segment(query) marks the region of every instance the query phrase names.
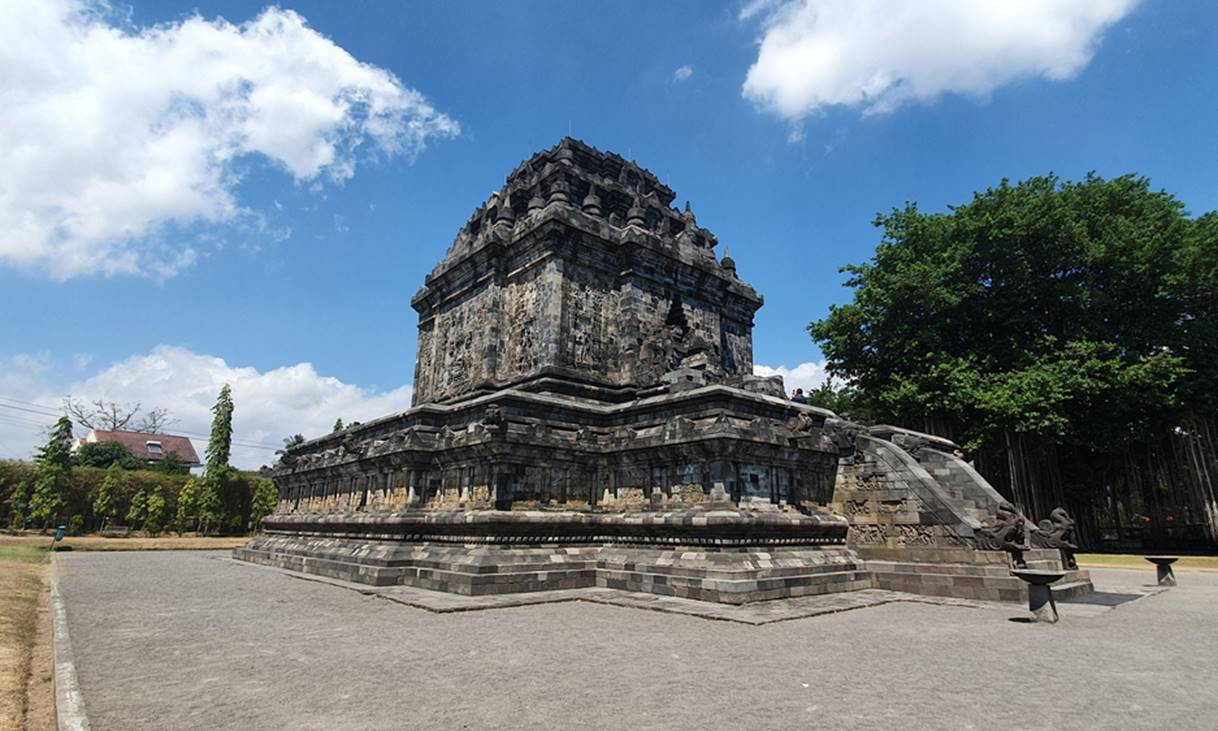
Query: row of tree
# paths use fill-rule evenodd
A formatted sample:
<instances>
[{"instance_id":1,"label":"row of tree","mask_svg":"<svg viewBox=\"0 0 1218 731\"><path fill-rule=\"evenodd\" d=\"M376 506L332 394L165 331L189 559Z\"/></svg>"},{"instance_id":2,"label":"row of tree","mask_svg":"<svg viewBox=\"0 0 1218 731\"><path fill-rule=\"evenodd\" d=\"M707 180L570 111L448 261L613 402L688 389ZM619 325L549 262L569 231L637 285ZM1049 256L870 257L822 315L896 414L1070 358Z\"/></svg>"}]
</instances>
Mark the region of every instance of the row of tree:
<instances>
[{"instance_id":1,"label":"row of tree","mask_svg":"<svg viewBox=\"0 0 1218 731\"><path fill-rule=\"evenodd\" d=\"M201 479L192 478L182 470L150 470L103 450L76 457L71 452L72 422L67 416L60 418L51 430L46 444L39 450L33 464L12 461L0 462L0 509L12 528L32 526L44 529L63 522L78 530L86 525L93 528L125 522L128 527L156 533L171 527L180 531L192 528L203 533L240 533L257 524L274 509L277 493L271 480L233 469L229 464L231 450L233 403L228 385L223 386L217 398L207 450L205 470ZM111 456L106 470L93 465Z\"/></svg>"},{"instance_id":2,"label":"row of tree","mask_svg":"<svg viewBox=\"0 0 1218 731\"><path fill-rule=\"evenodd\" d=\"M811 400L862 421L892 421L946 436L963 445L981 473L1028 514L1041 518L1059 504L1080 518L1085 537L1093 540L1134 527L1144 532L1149 543L1215 542L1218 528L1218 212L1192 218L1177 199L1137 175L1106 179L1093 175L1078 183L1045 176L1014 184L1005 181L946 213L927 214L912 204L875 218L884 235L869 263L845 267L854 299L808 327L839 383L814 391Z\"/></svg>"}]
</instances>

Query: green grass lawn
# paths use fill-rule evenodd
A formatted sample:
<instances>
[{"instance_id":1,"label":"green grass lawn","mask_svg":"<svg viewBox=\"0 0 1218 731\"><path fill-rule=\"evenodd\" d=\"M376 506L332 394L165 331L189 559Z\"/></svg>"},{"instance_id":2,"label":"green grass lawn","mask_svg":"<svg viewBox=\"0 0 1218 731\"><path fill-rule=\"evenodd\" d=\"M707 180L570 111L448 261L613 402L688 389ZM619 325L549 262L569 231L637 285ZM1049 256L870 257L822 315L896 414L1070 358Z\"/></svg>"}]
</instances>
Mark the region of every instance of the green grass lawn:
<instances>
[{"instance_id":1,"label":"green grass lawn","mask_svg":"<svg viewBox=\"0 0 1218 731\"><path fill-rule=\"evenodd\" d=\"M1081 553L1075 556L1080 565L1099 567L1114 567L1154 570L1154 565L1144 559L1142 555L1128 554L1103 554ZM1186 570L1193 569L1218 571L1218 556L1182 556L1172 567L1178 570Z\"/></svg>"}]
</instances>

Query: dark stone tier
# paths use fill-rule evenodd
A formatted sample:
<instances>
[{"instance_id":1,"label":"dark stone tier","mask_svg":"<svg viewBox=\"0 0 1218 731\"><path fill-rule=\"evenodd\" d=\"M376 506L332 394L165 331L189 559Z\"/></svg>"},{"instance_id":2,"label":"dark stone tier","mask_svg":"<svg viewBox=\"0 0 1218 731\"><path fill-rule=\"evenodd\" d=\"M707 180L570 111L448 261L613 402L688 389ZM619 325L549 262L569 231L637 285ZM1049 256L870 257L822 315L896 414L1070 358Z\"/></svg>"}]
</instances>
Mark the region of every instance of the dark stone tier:
<instances>
[{"instance_id":1,"label":"dark stone tier","mask_svg":"<svg viewBox=\"0 0 1218 731\"><path fill-rule=\"evenodd\" d=\"M667 388L670 392L616 404L556 394L506 390L452 404L429 404L319 439L293 451L280 462L274 475L281 492L276 515L294 513L464 508L518 510L541 507L603 511L705 506L717 500L808 511L831 501L839 448L823 431L827 412L722 384L694 387L678 381Z\"/></svg>"}]
</instances>

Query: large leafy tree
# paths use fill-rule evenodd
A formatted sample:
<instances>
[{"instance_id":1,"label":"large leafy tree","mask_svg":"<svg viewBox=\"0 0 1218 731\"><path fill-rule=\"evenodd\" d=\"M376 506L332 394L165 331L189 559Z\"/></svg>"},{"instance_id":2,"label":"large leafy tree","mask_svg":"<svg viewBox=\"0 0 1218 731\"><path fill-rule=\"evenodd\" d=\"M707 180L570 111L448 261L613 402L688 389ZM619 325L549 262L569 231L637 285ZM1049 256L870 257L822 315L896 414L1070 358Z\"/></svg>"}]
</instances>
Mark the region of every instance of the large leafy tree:
<instances>
[{"instance_id":1,"label":"large leafy tree","mask_svg":"<svg viewBox=\"0 0 1218 731\"><path fill-rule=\"evenodd\" d=\"M884 235L871 262L845 267L855 297L808 328L828 359L830 371L851 383L872 413L954 437L979 456L988 476L1010 492L1028 510L1042 516L1062 498L1076 506L1122 479L1112 465L1182 429L1201 429L1213 423L1218 392L1218 214L1190 218L1179 201L1135 175L1105 180L1092 174L1079 183L1041 176L1014 185L1005 181L946 213L927 214L912 204L875 218ZM1154 500L1148 481L1136 503ZM1142 468L1122 462L1124 472Z\"/></svg>"}]
</instances>

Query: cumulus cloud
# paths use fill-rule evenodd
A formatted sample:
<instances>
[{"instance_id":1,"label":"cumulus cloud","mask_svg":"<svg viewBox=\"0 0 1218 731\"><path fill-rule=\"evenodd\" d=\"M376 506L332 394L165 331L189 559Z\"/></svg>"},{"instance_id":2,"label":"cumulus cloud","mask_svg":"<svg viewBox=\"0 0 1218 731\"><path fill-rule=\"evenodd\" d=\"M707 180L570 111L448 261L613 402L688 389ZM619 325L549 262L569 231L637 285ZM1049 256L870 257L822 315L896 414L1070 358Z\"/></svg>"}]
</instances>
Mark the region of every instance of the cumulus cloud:
<instances>
[{"instance_id":1,"label":"cumulus cloud","mask_svg":"<svg viewBox=\"0 0 1218 731\"><path fill-rule=\"evenodd\" d=\"M742 9L740 19L761 18L762 32L757 60L748 71L743 96L789 120L797 120L831 106L861 108L864 114L885 114L908 102L929 102L948 92L984 97L1007 83L1035 76L1060 81L1074 77L1089 63L1105 29L1127 15L1139 0L785 0L755 0Z\"/></svg>"},{"instance_id":2,"label":"cumulus cloud","mask_svg":"<svg viewBox=\"0 0 1218 731\"><path fill-rule=\"evenodd\" d=\"M689 65L682 65L674 71L673 78L674 84L688 80L693 74L693 68Z\"/></svg>"},{"instance_id":3,"label":"cumulus cloud","mask_svg":"<svg viewBox=\"0 0 1218 731\"><path fill-rule=\"evenodd\" d=\"M354 175L357 163L371 156L412 158L433 138L458 135L459 126L387 70L361 62L312 28L295 12L272 7L241 25L194 16L174 23L136 30L115 19L106 5L63 0L10 0L0 12L0 182L0 263L46 272L59 280L92 273L168 276L189 265L198 255L179 228L201 223L233 222L249 214L237 198L238 162L252 155L270 161L298 182L342 181Z\"/></svg>"},{"instance_id":4,"label":"cumulus cloud","mask_svg":"<svg viewBox=\"0 0 1218 731\"><path fill-rule=\"evenodd\" d=\"M86 400L98 399L167 408L178 421L167 431L189 435L202 458L210 428L210 410L222 385L230 384L234 401L232 465L251 469L271 462L284 437L298 432L311 439L329 432L335 420L365 421L409 408L412 387L406 385L387 391L363 388L318 373L309 362L263 371L228 364L224 359L192 352L186 348L163 345L104 368L86 379L62 386L45 380L46 361L24 355L1 361L0 389L0 442L4 455L28 457L44 438L40 426L53 422L64 394Z\"/></svg>"},{"instance_id":5,"label":"cumulus cloud","mask_svg":"<svg viewBox=\"0 0 1218 731\"><path fill-rule=\"evenodd\" d=\"M818 362L804 362L792 368L784 366L773 367L761 364L754 364L753 369L754 375L763 376L772 376L777 375L783 377L786 391L789 392L797 388L801 388L806 392L816 388L826 382L828 376L825 361Z\"/></svg>"}]
</instances>

